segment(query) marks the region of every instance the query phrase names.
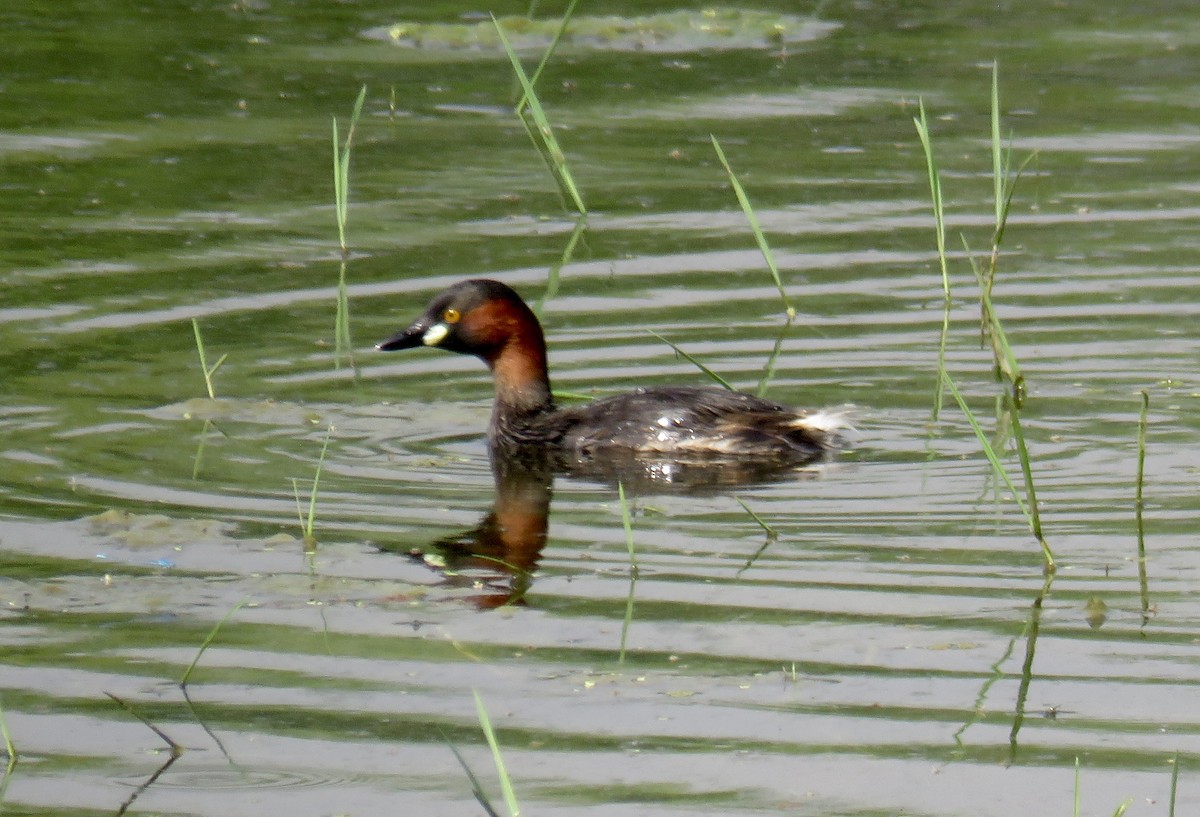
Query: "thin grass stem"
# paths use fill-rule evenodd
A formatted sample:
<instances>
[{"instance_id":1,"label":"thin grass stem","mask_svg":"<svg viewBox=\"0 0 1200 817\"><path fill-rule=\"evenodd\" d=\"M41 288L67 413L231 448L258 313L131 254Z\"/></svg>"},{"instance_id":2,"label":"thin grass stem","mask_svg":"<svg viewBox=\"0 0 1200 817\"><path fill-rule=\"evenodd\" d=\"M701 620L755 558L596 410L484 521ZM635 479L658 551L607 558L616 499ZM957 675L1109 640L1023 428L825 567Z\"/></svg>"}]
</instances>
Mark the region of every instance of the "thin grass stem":
<instances>
[{"instance_id":1,"label":"thin grass stem","mask_svg":"<svg viewBox=\"0 0 1200 817\"><path fill-rule=\"evenodd\" d=\"M652 330L646 329L647 332L670 346L679 355L695 366L713 380L728 390L735 391L735 388L731 384L718 374L709 368L675 344L663 336Z\"/></svg>"},{"instance_id":2,"label":"thin grass stem","mask_svg":"<svg viewBox=\"0 0 1200 817\"><path fill-rule=\"evenodd\" d=\"M766 264L778 289L789 322L795 318L796 311L789 301L770 247L748 196L733 170L715 135L710 134L711 141L718 158L725 171L757 243Z\"/></svg>"},{"instance_id":3,"label":"thin grass stem","mask_svg":"<svg viewBox=\"0 0 1200 817\"><path fill-rule=\"evenodd\" d=\"M1042 549L1045 563L1045 569L1052 573L1056 568L1054 556L1043 534L1040 518L1039 507L1033 478L1030 458L1019 417L1020 409L1016 402L1015 385L1013 398L1014 402L1010 416L1025 484L1032 532Z\"/></svg>"},{"instance_id":4,"label":"thin grass stem","mask_svg":"<svg viewBox=\"0 0 1200 817\"><path fill-rule=\"evenodd\" d=\"M4 748L8 761L8 766L10 770L18 758L17 752L15 748L8 729L2 704L0 704L0 736L3 740Z\"/></svg>"},{"instance_id":5,"label":"thin grass stem","mask_svg":"<svg viewBox=\"0 0 1200 817\"><path fill-rule=\"evenodd\" d=\"M551 41L543 55L529 82L530 87L536 87L542 73L556 49L569 24L579 0L570 0L559 25ZM526 100L524 94L517 106L518 111L524 107ZM531 4L529 17L533 17L535 4Z\"/></svg>"},{"instance_id":6,"label":"thin grass stem","mask_svg":"<svg viewBox=\"0 0 1200 817\"><path fill-rule=\"evenodd\" d=\"M516 799L514 788L507 772L501 751L481 696L477 690L473 690L479 723L491 750L502 792L510 817L519 817L520 809Z\"/></svg>"},{"instance_id":7,"label":"thin grass stem","mask_svg":"<svg viewBox=\"0 0 1200 817\"><path fill-rule=\"evenodd\" d=\"M521 105L517 107L517 112L535 145L545 160L565 199L569 199L579 214L586 215L587 210L548 118L518 57L494 13L491 18L522 89ZM526 109L534 121L534 127L530 127L524 115Z\"/></svg>"},{"instance_id":8,"label":"thin grass stem","mask_svg":"<svg viewBox=\"0 0 1200 817\"><path fill-rule=\"evenodd\" d=\"M993 470L1006 486L1020 508L1032 530L1032 517L1019 492L1009 477L1005 468L983 430L958 389L953 378L946 372L943 376L947 388L955 399L975 433L986 457L992 465Z\"/></svg>"},{"instance_id":9,"label":"thin grass stem","mask_svg":"<svg viewBox=\"0 0 1200 817\"><path fill-rule=\"evenodd\" d=\"M939 171L934 157L923 99L919 103L919 117L914 118L914 124L924 151L929 180L935 223L938 258L942 276L944 294L948 299L950 291L946 246L944 216L944 205Z\"/></svg>"},{"instance_id":10,"label":"thin grass stem","mask_svg":"<svg viewBox=\"0 0 1200 817\"><path fill-rule=\"evenodd\" d=\"M1180 762L1180 758L1177 750L1173 759L1170 788L1169 805L1168 817L1176 817L1176 809L1175 809L1177 794Z\"/></svg>"},{"instance_id":11,"label":"thin grass stem","mask_svg":"<svg viewBox=\"0 0 1200 817\"><path fill-rule=\"evenodd\" d=\"M346 274L349 251L346 235L351 151L368 87L364 84L360 89L354 105L344 143L340 142L337 118L332 117L335 207L341 262L339 268L335 322L335 368L339 368L344 355L353 366Z\"/></svg>"},{"instance_id":12,"label":"thin grass stem","mask_svg":"<svg viewBox=\"0 0 1200 817\"><path fill-rule=\"evenodd\" d=\"M228 357L228 353L222 355L212 367L207 366L206 355L197 318L192 318L192 324L197 350L209 398L215 400L215 391L212 378L215 373Z\"/></svg>"},{"instance_id":13,"label":"thin grass stem","mask_svg":"<svg viewBox=\"0 0 1200 817\"><path fill-rule=\"evenodd\" d=\"M179 685L186 689L192 674L203 655L215 639L218 633L225 623L239 610L246 604L246 600L242 599L213 626L202 643L197 653L179 681Z\"/></svg>"},{"instance_id":14,"label":"thin grass stem","mask_svg":"<svg viewBox=\"0 0 1200 817\"><path fill-rule=\"evenodd\" d=\"M1010 412L1026 487L1026 500L1023 499L1010 478L999 457L949 374L943 373L945 384L960 407L976 435L987 458L996 474L1004 483L1025 516L1030 529L1042 549L1045 571L1052 574L1057 567L1053 553L1042 532L1027 449L1019 423L1019 409L1014 406Z\"/></svg>"},{"instance_id":15,"label":"thin grass stem","mask_svg":"<svg viewBox=\"0 0 1200 817\"><path fill-rule=\"evenodd\" d=\"M176 742L171 738L161 729L135 710L130 704L121 698L104 690L104 694L115 702L140 721L152 731L167 744L171 751L172 757L179 757L184 751L184 747Z\"/></svg>"},{"instance_id":16,"label":"thin grass stem","mask_svg":"<svg viewBox=\"0 0 1200 817\"><path fill-rule=\"evenodd\" d=\"M770 382L774 377L785 337L792 323L792 319L788 318L778 335L766 362L762 376L755 391L756 396L762 397L766 395Z\"/></svg>"}]
</instances>

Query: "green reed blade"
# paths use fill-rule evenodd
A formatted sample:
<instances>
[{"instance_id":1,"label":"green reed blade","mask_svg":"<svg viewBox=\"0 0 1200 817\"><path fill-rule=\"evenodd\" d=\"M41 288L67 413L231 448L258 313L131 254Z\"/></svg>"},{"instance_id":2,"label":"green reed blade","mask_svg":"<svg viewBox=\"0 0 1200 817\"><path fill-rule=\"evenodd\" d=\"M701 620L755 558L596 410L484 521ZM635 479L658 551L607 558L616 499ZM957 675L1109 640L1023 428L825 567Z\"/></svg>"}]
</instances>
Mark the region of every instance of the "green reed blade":
<instances>
[{"instance_id":1,"label":"green reed blade","mask_svg":"<svg viewBox=\"0 0 1200 817\"><path fill-rule=\"evenodd\" d=\"M997 233L999 232L1004 216L1003 207L1005 182L1008 176L1004 160L1000 136L1000 119L998 73L998 61L993 60L992 71L991 106L991 136L994 200Z\"/></svg>"},{"instance_id":2,"label":"green reed blade","mask_svg":"<svg viewBox=\"0 0 1200 817\"><path fill-rule=\"evenodd\" d=\"M315 517L319 485L322 470L330 440L335 427L331 423L327 429L312 482L307 515L303 525L306 543L315 543L314 532Z\"/></svg>"},{"instance_id":3,"label":"green reed blade","mask_svg":"<svg viewBox=\"0 0 1200 817\"><path fill-rule=\"evenodd\" d=\"M228 357L228 353L222 355L212 367L207 366L204 344L202 340L201 333L197 319L193 318L192 324L198 356L200 361L208 395L210 399L215 400L215 392L212 377Z\"/></svg>"},{"instance_id":4,"label":"green reed blade","mask_svg":"<svg viewBox=\"0 0 1200 817\"><path fill-rule=\"evenodd\" d=\"M185 751L184 747L173 740L162 730L138 712L125 700L107 691L103 691L104 694L145 725L166 743L170 749L173 757L178 757Z\"/></svg>"},{"instance_id":5,"label":"green reed blade","mask_svg":"<svg viewBox=\"0 0 1200 817\"><path fill-rule=\"evenodd\" d=\"M8 765L10 769L15 763L18 757L18 754L15 748L8 729L2 704L0 707L0 736L3 740L5 753L9 760Z\"/></svg>"},{"instance_id":6,"label":"green reed blade","mask_svg":"<svg viewBox=\"0 0 1200 817\"><path fill-rule=\"evenodd\" d=\"M993 305L990 294L990 288L977 264L975 263L965 237L961 236L962 242L968 256L980 290L981 308L989 329L988 336L992 342L994 359L998 368L1012 386L1018 400L1018 405L1023 402L1024 380L1017 360Z\"/></svg>"},{"instance_id":7,"label":"green reed blade","mask_svg":"<svg viewBox=\"0 0 1200 817\"><path fill-rule=\"evenodd\" d=\"M935 222L938 257L942 276L944 293L949 298L950 290L946 249L944 214L944 205L939 171L934 157L923 99L919 103L919 117L913 120L925 155Z\"/></svg>"},{"instance_id":8,"label":"green reed blade","mask_svg":"<svg viewBox=\"0 0 1200 817\"><path fill-rule=\"evenodd\" d=\"M767 523L739 497L733 496L738 503L763 530L766 534L769 540L774 541L779 538L779 533Z\"/></svg>"},{"instance_id":9,"label":"green reed blade","mask_svg":"<svg viewBox=\"0 0 1200 817\"><path fill-rule=\"evenodd\" d=\"M543 155L551 169L554 179L580 214L586 215L587 211L578 188L567 164L565 156L550 125L548 118L518 58L494 13L491 18L523 92L522 106L517 108L518 116L524 121L523 111L527 109L533 118L536 130L525 125L539 151L544 151Z\"/></svg>"},{"instance_id":10,"label":"green reed blade","mask_svg":"<svg viewBox=\"0 0 1200 817\"><path fill-rule=\"evenodd\" d=\"M1173 762L1170 787L1170 793L1168 817L1176 817L1176 808L1175 810L1178 781L1180 762L1179 753L1176 751Z\"/></svg>"},{"instance_id":11,"label":"green reed blade","mask_svg":"<svg viewBox=\"0 0 1200 817\"><path fill-rule=\"evenodd\" d=\"M483 702L478 690L473 690L479 722L492 753L503 795L510 817L519 817L520 809L516 799L513 786L506 769L501 751Z\"/></svg>"},{"instance_id":12,"label":"green reed blade","mask_svg":"<svg viewBox=\"0 0 1200 817\"><path fill-rule=\"evenodd\" d=\"M769 270L777 287L789 321L795 318L796 310L790 303L782 282L781 277L770 247L763 232L756 214L746 193L726 157L715 135L710 134L711 141L719 160L725 171Z\"/></svg>"},{"instance_id":13,"label":"green reed blade","mask_svg":"<svg viewBox=\"0 0 1200 817\"><path fill-rule=\"evenodd\" d=\"M647 332L670 346L679 355L694 365L713 380L721 385L728 390L733 391L737 390L726 380L666 338L652 330L646 329Z\"/></svg>"},{"instance_id":14,"label":"green reed blade","mask_svg":"<svg viewBox=\"0 0 1200 817\"><path fill-rule=\"evenodd\" d=\"M1004 483L1025 516L1032 530L1033 523L1031 515L1024 502L983 430L958 389L953 378L946 372L943 376L946 386L958 404L979 440L984 454L991 464L995 473Z\"/></svg>"},{"instance_id":15,"label":"green reed blade","mask_svg":"<svg viewBox=\"0 0 1200 817\"><path fill-rule=\"evenodd\" d=\"M191 676L202 656L214 640L222 626L239 610L246 604L246 599L242 599L213 626L202 643L197 653L179 681L179 685L186 688Z\"/></svg>"},{"instance_id":16,"label":"green reed blade","mask_svg":"<svg viewBox=\"0 0 1200 817\"><path fill-rule=\"evenodd\" d=\"M567 29L579 0L571 0L549 45L543 55L529 82L531 87L536 87L542 73ZM518 111L524 107L526 100L524 93L517 107ZM531 4L529 15L532 19L535 4Z\"/></svg>"},{"instance_id":17,"label":"green reed blade","mask_svg":"<svg viewBox=\"0 0 1200 817\"><path fill-rule=\"evenodd\" d=\"M1026 489L1026 497L1028 506L1032 532L1042 548L1047 572L1057 569L1054 556L1044 536L1041 524L1039 508L1032 472L1031 462L1020 421L1020 407L1016 401L1016 386L1014 386L1012 411L1010 415L1013 426L1013 435L1017 445L1018 454Z\"/></svg>"},{"instance_id":18,"label":"green reed blade","mask_svg":"<svg viewBox=\"0 0 1200 817\"><path fill-rule=\"evenodd\" d=\"M765 365L763 374L755 390L755 395L759 397L765 397L770 383L774 376L785 336L792 323L792 319L789 317L780 331Z\"/></svg>"}]
</instances>

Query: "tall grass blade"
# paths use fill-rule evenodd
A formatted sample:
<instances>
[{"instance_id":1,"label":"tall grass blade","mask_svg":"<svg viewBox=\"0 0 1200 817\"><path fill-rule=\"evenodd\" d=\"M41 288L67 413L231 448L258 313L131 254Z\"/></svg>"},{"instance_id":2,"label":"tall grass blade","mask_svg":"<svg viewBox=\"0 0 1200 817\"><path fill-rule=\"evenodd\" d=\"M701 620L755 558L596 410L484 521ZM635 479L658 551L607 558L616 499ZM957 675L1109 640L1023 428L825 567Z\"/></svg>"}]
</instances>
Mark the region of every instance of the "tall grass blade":
<instances>
[{"instance_id":1,"label":"tall grass blade","mask_svg":"<svg viewBox=\"0 0 1200 817\"><path fill-rule=\"evenodd\" d=\"M299 494L299 480L292 480L306 553L315 549L316 543L314 533L317 502L319 484L324 462L331 437L335 427L331 423L327 430L314 475L308 502L307 515L301 506Z\"/></svg>"},{"instance_id":2,"label":"tall grass blade","mask_svg":"<svg viewBox=\"0 0 1200 817\"><path fill-rule=\"evenodd\" d=\"M192 674L203 655L215 639L222 626L247 603L243 598L215 624L204 639L197 653L179 681L180 686L186 688Z\"/></svg>"},{"instance_id":3,"label":"tall grass blade","mask_svg":"<svg viewBox=\"0 0 1200 817\"><path fill-rule=\"evenodd\" d=\"M367 86L363 84L355 101L344 143L340 142L337 118L332 118L335 208L341 259L337 292L337 302L335 320L335 367L340 367L343 356L353 365L346 277L346 262L350 254L346 238L351 149L364 103Z\"/></svg>"},{"instance_id":4,"label":"tall grass blade","mask_svg":"<svg viewBox=\"0 0 1200 817\"><path fill-rule=\"evenodd\" d=\"M511 780L508 775L499 746L482 699L477 690L473 690L479 722L492 753L503 795L510 817L519 817L520 811L515 795Z\"/></svg>"},{"instance_id":5,"label":"tall grass blade","mask_svg":"<svg viewBox=\"0 0 1200 817\"><path fill-rule=\"evenodd\" d=\"M1173 760L1170 789L1170 793L1168 817L1176 817L1176 809L1175 809L1177 793L1180 761L1178 750L1174 756Z\"/></svg>"},{"instance_id":6,"label":"tall grass blade","mask_svg":"<svg viewBox=\"0 0 1200 817\"><path fill-rule=\"evenodd\" d=\"M971 256L969 247L964 236L962 240L966 252L971 260L971 265L979 287L983 318L987 323L987 336L992 343L994 360L999 371L1011 384L1018 407L1023 401L1025 388L1023 376L1006 334L994 308L990 293L991 287Z\"/></svg>"},{"instance_id":7,"label":"tall grass blade","mask_svg":"<svg viewBox=\"0 0 1200 817\"><path fill-rule=\"evenodd\" d=\"M932 147L926 114L922 98L919 102L919 117L913 119L925 156L934 215L939 264L942 275L944 294L948 299L950 292L946 247L944 215L944 207L940 177Z\"/></svg>"},{"instance_id":8,"label":"tall grass blade","mask_svg":"<svg viewBox=\"0 0 1200 817\"><path fill-rule=\"evenodd\" d=\"M933 424L939 420L944 401L944 385L947 375L945 365L946 348L948 336L951 304L951 296L946 249L944 206L940 176L934 155L923 100L919 100L919 116L913 120L925 157L935 225L935 231L938 260L942 278L944 298L943 317L938 347L938 375L935 387L934 404L931 416Z\"/></svg>"},{"instance_id":9,"label":"tall grass blade","mask_svg":"<svg viewBox=\"0 0 1200 817\"><path fill-rule=\"evenodd\" d=\"M518 115L524 123L535 145L542 154L565 199L569 199L578 213L586 215L587 209L546 114L518 57L508 40L501 25L493 13L491 18L523 92L522 105L517 108ZM534 127L530 127L524 118L526 109L533 120Z\"/></svg>"},{"instance_id":10,"label":"tall grass blade","mask_svg":"<svg viewBox=\"0 0 1200 817\"><path fill-rule=\"evenodd\" d=\"M0 707L0 736L3 740L5 753L8 759L8 766L10 770L16 762L18 755L8 729L2 704Z\"/></svg>"},{"instance_id":11,"label":"tall grass blade","mask_svg":"<svg viewBox=\"0 0 1200 817\"><path fill-rule=\"evenodd\" d=\"M1026 489L1026 495L1030 517L1031 530L1043 550L1045 568L1049 573L1056 569L1055 560L1043 533L1040 518L1039 507L1033 478L1030 458L1020 421L1020 409L1016 402L1017 398L1014 387L1011 417L1013 432Z\"/></svg>"},{"instance_id":12,"label":"tall grass blade","mask_svg":"<svg viewBox=\"0 0 1200 817\"><path fill-rule=\"evenodd\" d=\"M104 690L104 694L140 721L164 741L170 749L173 757L177 757L184 752L184 747L176 742L163 731L134 709L128 702L117 696Z\"/></svg>"},{"instance_id":13,"label":"tall grass blade","mask_svg":"<svg viewBox=\"0 0 1200 817\"><path fill-rule=\"evenodd\" d=\"M982 450L992 466L993 470L1005 485L1020 508L1032 530L1032 517L1019 492L1009 477L1007 472L985 433L959 391L952 377L947 373L943 375L946 386L958 404L979 440Z\"/></svg>"},{"instance_id":14,"label":"tall grass blade","mask_svg":"<svg viewBox=\"0 0 1200 817\"><path fill-rule=\"evenodd\" d=\"M344 144L340 143L337 118L332 118L334 165L335 208L339 237L339 245L344 257L349 252L345 236L345 230L348 214L349 168L351 149L364 101L367 88L365 83L361 88L354 105Z\"/></svg>"},{"instance_id":15,"label":"tall grass blade","mask_svg":"<svg viewBox=\"0 0 1200 817\"><path fill-rule=\"evenodd\" d=\"M763 374L755 391L756 396L762 397L766 395L770 382L774 377L785 336L792 323L790 317L782 327L764 367Z\"/></svg>"},{"instance_id":16,"label":"tall grass blade","mask_svg":"<svg viewBox=\"0 0 1200 817\"><path fill-rule=\"evenodd\" d=\"M728 381L683 350L675 344L663 336L651 330L647 329L649 333L670 346L679 355L695 366L713 380L728 390L732 391L736 390Z\"/></svg>"},{"instance_id":17,"label":"tall grass blade","mask_svg":"<svg viewBox=\"0 0 1200 817\"><path fill-rule=\"evenodd\" d=\"M725 171L758 245L779 292L789 322L795 318L796 311L789 301L770 247L763 232L756 214L746 193L726 157L715 135L710 134L710 138L719 160Z\"/></svg>"},{"instance_id":18,"label":"tall grass blade","mask_svg":"<svg viewBox=\"0 0 1200 817\"><path fill-rule=\"evenodd\" d=\"M1004 220L1004 208L1002 204L1005 198L1005 183L1008 175L1001 144L998 74L998 61L994 60L992 67L991 108L991 136L994 200L996 231L999 232Z\"/></svg>"},{"instance_id":19,"label":"tall grass blade","mask_svg":"<svg viewBox=\"0 0 1200 817\"><path fill-rule=\"evenodd\" d=\"M529 82L530 87L536 87L542 73L556 49L569 24L579 0L570 0L557 29L551 41L541 59ZM518 111L524 107L526 99L524 93L517 107ZM529 16L533 17L535 4L531 4Z\"/></svg>"},{"instance_id":20,"label":"tall grass blade","mask_svg":"<svg viewBox=\"0 0 1200 817\"><path fill-rule=\"evenodd\" d=\"M1024 515L1031 531L1037 540L1043 552L1044 564L1046 572L1053 572L1056 568L1054 556L1043 534L1037 509L1028 454L1019 424L1019 410L1014 406L1011 416L1014 424L1014 435L1017 441L1018 450L1026 483L1028 503L1023 499L1013 483L996 452L949 374L943 373L944 382L961 409L976 435L984 453L998 477L1003 481Z\"/></svg>"},{"instance_id":21,"label":"tall grass blade","mask_svg":"<svg viewBox=\"0 0 1200 817\"><path fill-rule=\"evenodd\" d=\"M228 353L222 355L212 367L207 366L206 355L197 319L193 318L192 323L197 350L209 398L215 400L215 391L212 378L215 373L228 357Z\"/></svg>"}]
</instances>

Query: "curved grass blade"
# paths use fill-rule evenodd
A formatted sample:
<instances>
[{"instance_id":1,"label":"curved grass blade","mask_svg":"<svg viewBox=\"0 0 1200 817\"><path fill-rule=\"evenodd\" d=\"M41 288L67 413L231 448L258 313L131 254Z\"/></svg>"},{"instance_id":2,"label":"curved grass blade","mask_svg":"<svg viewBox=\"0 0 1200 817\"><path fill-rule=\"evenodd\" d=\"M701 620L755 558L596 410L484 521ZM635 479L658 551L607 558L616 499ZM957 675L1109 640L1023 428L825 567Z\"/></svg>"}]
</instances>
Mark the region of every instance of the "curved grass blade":
<instances>
[{"instance_id":1,"label":"curved grass blade","mask_svg":"<svg viewBox=\"0 0 1200 817\"><path fill-rule=\"evenodd\" d=\"M523 92L522 103L517 112L538 149L542 154L563 194L581 215L586 215L587 210L547 116L519 59L508 40L497 18L492 13L491 18ZM530 127L524 116L525 109L529 111L535 127Z\"/></svg>"},{"instance_id":2,"label":"curved grass blade","mask_svg":"<svg viewBox=\"0 0 1200 817\"><path fill-rule=\"evenodd\" d=\"M0 705L0 736L3 740L5 753L8 759L8 768L10 771L17 761L18 755L11 738L7 725L2 705Z\"/></svg>"},{"instance_id":3,"label":"curved grass blade","mask_svg":"<svg viewBox=\"0 0 1200 817\"><path fill-rule=\"evenodd\" d=\"M998 477L1003 481L1024 515L1029 526L1042 549L1046 572L1053 572L1056 567L1054 556L1042 533L1038 514L1022 498L984 432L963 398L952 377L944 371L942 376L947 388L955 399L975 433L987 458ZM1018 441L1018 448L1021 453L1022 465L1031 504L1036 502L1036 498L1032 491L1032 475L1029 468L1028 455L1019 427L1018 410L1014 407L1012 414L1014 425L1014 434Z\"/></svg>"},{"instance_id":4,"label":"curved grass blade","mask_svg":"<svg viewBox=\"0 0 1200 817\"><path fill-rule=\"evenodd\" d=\"M246 604L246 600L242 599L217 622L206 636L194 658L179 681L180 686L186 688L191 676L202 656L214 640L222 626L239 610Z\"/></svg>"},{"instance_id":5,"label":"curved grass blade","mask_svg":"<svg viewBox=\"0 0 1200 817\"><path fill-rule=\"evenodd\" d=\"M519 817L520 809L515 796L515 792L505 766L502 754L481 697L477 690L473 690L479 722L492 753L502 791L510 817Z\"/></svg>"},{"instance_id":6,"label":"curved grass blade","mask_svg":"<svg viewBox=\"0 0 1200 817\"><path fill-rule=\"evenodd\" d=\"M919 117L913 120L925 155L934 214L939 264L942 275L944 295L949 298L950 290L946 249L944 214L944 205L941 186L940 176L933 153L925 109L922 98L919 102Z\"/></svg>"},{"instance_id":7,"label":"curved grass blade","mask_svg":"<svg viewBox=\"0 0 1200 817\"><path fill-rule=\"evenodd\" d=\"M222 355L212 367L207 366L205 351L197 319L193 318L192 323L198 354L201 365L208 395L210 399L215 400L215 391L212 378L215 373L228 357L228 353Z\"/></svg>"},{"instance_id":8,"label":"curved grass blade","mask_svg":"<svg viewBox=\"0 0 1200 817\"><path fill-rule=\"evenodd\" d=\"M694 365L713 380L721 385L728 390L735 391L734 387L726 380L666 338L652 330L645 330L670 346L679 355Z\"/></svg>"},{"instance_id":9,"label":"curved grass blade","mask_svg":"<svg viewBox=\"0 0 1200 817\"><path fill-rule=\"evenodd\" d=\"M529 82L531 87L535 87L544 69L566 31L579 0L571 0L563 14L560 24L542 57ZM524 93L516 108L520 110L524 105L526 101ZM534 15L534 10L531 6L530 17Z\"/></svg>"},{"instance_id":10,"label":"curved grass blade","mask_svg":"<svg viewBox=\"0 0 1200 817\"><path fill-rule=\"evenodd\" d=\"M710 134L710 138L719 160L727 174L731 185L750 226L760 250L777 287L789 321L795 318L796 310L790 303L782 283L780 274L769 245L747 195L726 157L715 135Z\"/></svg>"}]
</instances>

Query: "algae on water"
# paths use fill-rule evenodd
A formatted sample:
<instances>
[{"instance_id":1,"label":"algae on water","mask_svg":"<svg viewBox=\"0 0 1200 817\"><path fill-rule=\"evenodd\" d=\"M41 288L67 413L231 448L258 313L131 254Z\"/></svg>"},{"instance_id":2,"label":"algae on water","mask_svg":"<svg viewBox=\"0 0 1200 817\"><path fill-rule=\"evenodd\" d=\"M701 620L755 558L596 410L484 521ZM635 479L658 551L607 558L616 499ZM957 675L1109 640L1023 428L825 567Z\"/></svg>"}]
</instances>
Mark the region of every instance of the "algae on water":
<instances>
[{"instance_id":1,"label":"algae on water","mask_svg":"<svg viewBox=\"0 0 1200 817\"><path fill-rule=\"evenodd\" d=\"M737 9L709 9L701 11L685 10L634 17L604 16L573 16L559 46L619 51L641 51L674 53L713 49L777 48L787 44L814 40L838 28L839 24L796 15ZM500 51L501 45L491 18L483 17L452 23L425 23L403 22L367 30L365 36L427 51ZM519 50L542 49L549 45L560 25L559 19L531 19L521 16L508 16L498 19L513 48Z\"/></svg>"}]
</instances>

